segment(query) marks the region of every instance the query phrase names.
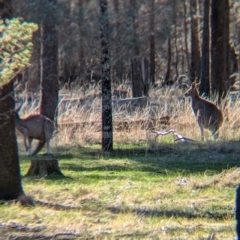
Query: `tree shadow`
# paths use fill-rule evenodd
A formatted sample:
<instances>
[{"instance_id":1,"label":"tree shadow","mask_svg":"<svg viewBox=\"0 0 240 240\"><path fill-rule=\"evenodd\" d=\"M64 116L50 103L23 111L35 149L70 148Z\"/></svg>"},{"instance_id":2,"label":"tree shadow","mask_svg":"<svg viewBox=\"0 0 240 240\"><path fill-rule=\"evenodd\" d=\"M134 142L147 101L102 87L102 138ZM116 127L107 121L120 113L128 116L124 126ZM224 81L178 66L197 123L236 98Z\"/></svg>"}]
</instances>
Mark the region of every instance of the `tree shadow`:
<instances>
[{"instance_id":1,"label":"tree shadow","mask_svg":"<svg viewBox=\"0 0 240 240\"><path fill-rule=\"evenodd\" d=\"M72 149L68 147L66 148L62 147L59 151L62 151L58 158L60 162L62 170L81 171L108 171L112 172L129 171L139 171L160 174L176 174L176 172L184 174L202 173L207 171L210 173L217 173L233 167L239 167L239 141L231 142L211 142L192 144L175 143L173 144L161 144L160 147L152 150L145 146L125 146L122 148L116 148L112 153L102 153L101 148L81 147Z\"/></svg>"}]
</instances>

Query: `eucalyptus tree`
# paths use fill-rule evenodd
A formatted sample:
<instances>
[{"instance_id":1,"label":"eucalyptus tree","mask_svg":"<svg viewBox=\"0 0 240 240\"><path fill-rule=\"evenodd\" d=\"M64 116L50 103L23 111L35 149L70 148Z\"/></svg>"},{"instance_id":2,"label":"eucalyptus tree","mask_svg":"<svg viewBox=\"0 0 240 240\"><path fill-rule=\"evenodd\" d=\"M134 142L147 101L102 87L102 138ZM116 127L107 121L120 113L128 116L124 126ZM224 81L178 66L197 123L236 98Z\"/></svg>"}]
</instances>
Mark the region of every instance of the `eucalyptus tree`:
<instances>
[{"instance_id":1,"label":"eucalyptus tree","mask_svg":"<svg viewBox=\"0 0 240 240\"><path fill-rule=\"evenodd\" d=\"M109 32L108 21L108 9L107 0L100 0L100 19L101 31L100 35L102 55L101 57L102 71L102 150L105 152L109 152L113 150L113 136L112 115L112 106L111 87L110 68L109 49L108 45L109 41L109 35L108 37Z\"/></svg>"},{"instance_id":2,"label":"eucalyptus tree","mask_svg":"<svg viewBox=\"0 0 240 240\"><path fill-rule=\"evenodd\" d=\"M1 47L0 56L0 132L1 130L0 139L0 199L15 199L24 194L21 182L20 170L17 144L15 132L15 115L14 111L15 107L14 95L13 80L17 75L20 72L29 65L29 61L33 47L31 41L33 32L37 30L37 25L26 23L19 19L8 20L12 17L11 1L7 0L5 1L1 1L0 6L0 12L1 16L0 25L0 49Z\"/></svg>"}]
</instances>

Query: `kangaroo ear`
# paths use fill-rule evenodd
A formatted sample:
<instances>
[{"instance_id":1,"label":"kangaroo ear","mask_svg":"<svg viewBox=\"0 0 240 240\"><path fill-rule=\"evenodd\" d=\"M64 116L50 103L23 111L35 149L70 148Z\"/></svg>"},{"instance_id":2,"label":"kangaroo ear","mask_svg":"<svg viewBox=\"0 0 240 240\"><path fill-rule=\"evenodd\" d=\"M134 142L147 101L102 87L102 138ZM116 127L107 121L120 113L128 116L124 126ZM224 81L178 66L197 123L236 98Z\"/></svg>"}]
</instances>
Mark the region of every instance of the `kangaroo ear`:
<instances>
[{"instance_id":1,"label":"kangaroo ear","mask_svg":"<svg viewBox=\"0 0 240 240\"><path fill-rule=\"evenodd\" d=\"M193 81L191 87L194 88L196 88L196 83L194 82Z\"/></svg>"},{"instance_id":2,"label":"kangaroo ear","mask_svg":"<svg viewBox=\"0 0 240 240\"><path fill-rule=\"evenodd\" d=\"M200 86L200 82L196 84L196 88L198 88Z\"/></svg>"}]
</instances>

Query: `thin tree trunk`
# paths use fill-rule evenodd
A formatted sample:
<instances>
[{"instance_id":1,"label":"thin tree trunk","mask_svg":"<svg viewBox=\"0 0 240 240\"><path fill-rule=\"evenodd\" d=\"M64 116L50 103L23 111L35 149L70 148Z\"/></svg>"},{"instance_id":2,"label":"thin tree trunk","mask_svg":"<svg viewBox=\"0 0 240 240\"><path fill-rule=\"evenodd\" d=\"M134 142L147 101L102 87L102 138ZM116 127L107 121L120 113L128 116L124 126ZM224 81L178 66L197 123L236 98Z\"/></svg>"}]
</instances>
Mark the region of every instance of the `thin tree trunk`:
<instances>
[{"instance_id":1,"label":"thin tree trunk","mask_svg":"<svg viewBox=\"0 0 240 240\"><path fill-rule=\"evenodd\" d=\"M117 39L120 39L120 34L121 36L120 29L120 22L119 17L120 19L119 12L119 0L114 0L113 3L114 3L114 7L116 16L116 43L117 41L116 50L116 57L117 59L115 64L116 74L118 81L118 83L123 83L123 61L121 55L121 46Z\"/></svg>"},{"instance_id":2,"label":"thin tree trunk","mask_svg":"<svg viewBox=\"0 0 240 240\"><path fill-rule=\"evenodd\" d=\"M168 85L170 80L171 66L171 38L169 35L168 42L168 56L167 69L166 71L164 83L167 85Z\"/></svg>"},{"instance_id":3,"label":"thin tree trunk","mask_svg":"<svg viewBox=\"0 0 240 240\"><path fill-rule=\"evenodd\" d=\"M191 82L195 81L198 82L200 75L200 52L199 33L199 29L197 15L197 0L191 0L190 3L191 23L191 50L190 69L190 78Z\"/></svg>"},{"instance_id":4,"label":"thin tree trunk","mask_svg":"<svg viewBox=\"0 0 240 240\"><path fill-rule=\"evenodd\" d=\"M173 7L174 16L173 17L174 33L174 38L175 54L175 71L178 78L179 73L178 72L178 53L177 38L177 13L176 0L174 0L173 3L174 6Z\"/></svg>"},{"instance_id":5,"label":"thin tree trunk","mask_svg":"<svg viewBox=\"0 0 240 240\"><path fill-rule=\"evenodd\" d=\"M108 43L109 39L108 34L109 34L108 19L108 11L107 0L100 0L100 7L101 17L100 21L101 27L101 34L100 34L102 54L101 60L102 68L102 150L105 152L109 152L113 150L113 136L112 115L112 103L111 88L110 69L110 65L109 52Z\"/></svg>"},{"instance_id":6,"label":"thin tree trunk","mask_svg":"<svg viewBox=\"0 0 240 240\"><path fill-rule=\"evenodd\" d=\"M134 55L139 55L140 53L140 49L138 37L137 35L138 23L136 19L137 17L137 4L136 0L130 0L131 9L132 17L132 23L133 39L133 43Z\"/></svg>"},{"instance_id":7,"label":"thin tree trunk","mask_svg":"<svg viewBox=\"0 0 240 240\"><path fill-rule=\"evenodd\" d=\"M42 67L41 90L41 100L40 113L48 117L53 121L55 116L55 111L57 106L58 100L58 65L57 67L58 59L58 43L57 30L54 15L54 13L52 13L51 21L47 21L43 20L42 33ZM47 0L51 4L56 4L56 0Z\"/></svg>"},{"instance_id":8,"label":"thin tree trunk","mask_svg":"<svg viewBox=\"0 0 240 240\"><path fill-rule=\"evenodd\" d=\"M210 90L209 71L209 50L210 52L209 45L209 14L210 0L204 0L204 14L203 23L202 50L202 54L201 73L201 82L199 90L200 95L204 94L207 97L211 96L210 95Z\"/></svg>"},{"instance_id":9,"label":"thin tree trunk","mask_svg":"<svg viewBox=\"0 0 240 240\"><path fill-rule=\"evenodd\" d=\"M150 81L153 86L155 83L155 0L151 0L150 11Z\"/></svg>"},{"instance_id":10,"label":"thin tree trunk","mask_svg":"<svg viewBox=\"0 0 240 240\"><path fill-rule=\"evenodd\" d=\"M80 73L84 73L86 70L85 52L84 47L84 38L82 36L82 29L81 31L82 24L84 21L84 15L83 4L83 0L78 0L78 6L79 10L78 17L78 24L80 40L79 39L80 44L79 48L79 58L80 70L79 68Z\"/></svg>"},{"instance_id":11,"label":"thin tree trunk","mask_svg":"<svg viewBox=\"0 0 240 240\"><path fill-rule=\"evenodd\" d=\"M186 71L187 71L189 75L189 65L190 63L189 58L189 54L188 39L188 34L187 19L188 19L187 14L187 9L186 0L185 0L183 4L184 8L184 39L185 47L186 63L187 67Z\"/></svg>"}]
</instances>

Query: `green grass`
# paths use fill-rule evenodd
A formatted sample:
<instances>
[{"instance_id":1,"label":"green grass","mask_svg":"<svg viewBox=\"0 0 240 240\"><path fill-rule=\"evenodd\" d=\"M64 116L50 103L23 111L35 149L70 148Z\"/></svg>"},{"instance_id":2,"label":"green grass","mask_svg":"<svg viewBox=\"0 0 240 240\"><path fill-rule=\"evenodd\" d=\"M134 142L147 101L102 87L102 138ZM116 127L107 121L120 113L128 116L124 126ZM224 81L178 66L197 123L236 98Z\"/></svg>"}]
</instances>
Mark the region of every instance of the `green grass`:
<instances>
[{"instance_id":1,"label":"green grass","mask_svg":"<svg viewBox=\"0 0 240 240\"><path fill-rule=\"evenodd\" d=\"M34 207L25 207L12 203L7 203L0 205L0 223L4 223L6 227L0 227L0 236L24 237L21 239L39 239L59 233L75 234L75 239L206 239L213 234L219 239L232 239L236 238L235 227L234 207L235 201L235 191L240 179L238 142L204 142L206 143L186 144L158 143L158 148L154 151L149 149L144 143L115 146L114 152L110 154L102 154L99 145L90 146L58 147L52 150L58 156L60 169L67 178L29 178L23 177L24 192L38 200L49 204L43 205L37 203ZM30 166L29 160L22 153L21 158L21 170L23 176ZM21 226L29 226L27 230L20 230L11 226L14 222ZM72 239L70 235L66 235L64 239Z\"/></svg>"}]
</instances>

